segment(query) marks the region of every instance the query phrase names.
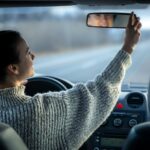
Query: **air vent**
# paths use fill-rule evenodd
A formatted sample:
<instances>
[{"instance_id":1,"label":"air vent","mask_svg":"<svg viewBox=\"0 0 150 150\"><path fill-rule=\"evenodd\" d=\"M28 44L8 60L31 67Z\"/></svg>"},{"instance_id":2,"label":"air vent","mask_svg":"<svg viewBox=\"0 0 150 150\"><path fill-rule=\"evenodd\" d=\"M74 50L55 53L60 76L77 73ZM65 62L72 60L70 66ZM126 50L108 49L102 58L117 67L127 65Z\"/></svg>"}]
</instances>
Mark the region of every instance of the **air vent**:
<instances>
[{"instance_id":1,"label":"air vent","mask_svg":"<svg viewBox=\"0 0 150 150\"><path fill-rule=\"evenodd\" d=\"M130 93L127 98L127 103L129 107L134 108L138 108L143 104L144 100L144 95L140 93L136 92L132 93Z\"/></svg>"}]
</instances>

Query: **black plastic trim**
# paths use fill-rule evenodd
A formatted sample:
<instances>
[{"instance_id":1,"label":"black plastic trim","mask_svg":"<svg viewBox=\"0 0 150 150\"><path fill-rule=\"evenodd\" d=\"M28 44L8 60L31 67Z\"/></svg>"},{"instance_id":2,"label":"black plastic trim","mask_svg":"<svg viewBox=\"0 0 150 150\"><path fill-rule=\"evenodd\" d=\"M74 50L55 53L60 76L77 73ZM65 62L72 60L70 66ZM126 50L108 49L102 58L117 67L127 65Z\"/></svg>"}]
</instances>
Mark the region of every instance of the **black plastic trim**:
<instances>
[{"instance_id":1,"label":"black plastic trim","mask_svg":"<svg viewBox=\"0 0 150 150\"><path fill-rule=\"evenodd\" d=\"M58 1L60 2L56 1L52 1L46 0L47 1L43 0L39 1L35 0L36 1L32 0L26 1L25 0L21 1L16 1L10 0L6 1L8 0L4 0L0 1L0 7L29 7L29 6L31 7L38 6L36 7L40 6L38 7L45 6L64 6L71 5L75 5L75 3L71 1Z\"/></svg>"}]
</instances>

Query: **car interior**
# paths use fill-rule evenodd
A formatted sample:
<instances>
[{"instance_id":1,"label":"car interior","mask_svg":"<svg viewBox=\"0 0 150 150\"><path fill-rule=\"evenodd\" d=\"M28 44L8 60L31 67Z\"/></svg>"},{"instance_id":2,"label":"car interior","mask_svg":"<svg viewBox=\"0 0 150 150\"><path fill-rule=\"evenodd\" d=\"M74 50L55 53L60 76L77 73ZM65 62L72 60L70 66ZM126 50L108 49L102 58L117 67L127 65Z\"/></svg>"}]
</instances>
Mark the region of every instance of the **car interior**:
<instances>
[{"instance_id":1,"label":"car interior","mask_svg":"<svg viewBox=\"0 0 150 150\"><path fill-rule=\"evenodd\" d=\"M146 150L150 149L150 121L150 85L149 87L150 69L149 65L150 61L149 47L150 39L150 0L70 0L65 1L61 0L0 0L0 30L7 29L19 30L28 42L31 48L36 55L35 64L35 76L28 79L28 83L26 85L26 94L32 96L38 93L44 93L50 91L60 91L70 89L78 82L86 83L89 80L93 80L96 75L101 73L119 50L121 48L124 38L125 29L130 15L132 11L139 17L142 23L141 37L133 55L132 65L127 72L123 81L119 98L116 105L111 114L107 119L88 139L79 150ZM23 141L12 127L2 122L0 125L0 149L5 150L24 150L28 149ZM103 15L103 17L111 17L115 18L111 25L105 25L97 24L96 16L97 16Z\"/></svg>"}]
</instances>

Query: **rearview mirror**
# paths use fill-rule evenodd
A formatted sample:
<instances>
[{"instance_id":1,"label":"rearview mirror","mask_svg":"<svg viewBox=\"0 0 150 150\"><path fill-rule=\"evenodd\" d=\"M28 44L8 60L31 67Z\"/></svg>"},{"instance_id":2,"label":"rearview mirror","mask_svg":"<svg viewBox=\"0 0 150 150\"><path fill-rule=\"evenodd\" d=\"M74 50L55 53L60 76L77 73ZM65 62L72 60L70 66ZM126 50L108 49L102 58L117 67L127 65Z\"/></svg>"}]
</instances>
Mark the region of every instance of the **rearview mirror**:
<instances>
[{"instance_id":1,"label":"rearview mirror","mask_svg":"<svg viewBox=\"0 0 150 150\"><path fill-rule=\"evenodd\" d=\"M87 15L87 26L92 27L107 28L126 28L128 23L129 18L131 14L129 13L91 13Z\"/></svg>"}]
</instances>

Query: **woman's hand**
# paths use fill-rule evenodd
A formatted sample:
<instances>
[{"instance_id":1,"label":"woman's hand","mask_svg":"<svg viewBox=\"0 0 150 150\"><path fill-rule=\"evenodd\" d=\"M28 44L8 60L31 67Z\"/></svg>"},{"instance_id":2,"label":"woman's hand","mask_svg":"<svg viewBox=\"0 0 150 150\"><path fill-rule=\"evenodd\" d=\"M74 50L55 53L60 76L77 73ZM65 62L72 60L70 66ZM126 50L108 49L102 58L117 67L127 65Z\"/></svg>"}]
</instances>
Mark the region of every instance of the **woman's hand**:
<instances>
[{"instance_id":1,"label":"woman's hand","mask_svg":"<svg viewBox=\"0 0 150 150\"><path fill-rule=\"evenodd\" d=\"M135 46L139 40L140 36L140 30L142 25L138 17L136 17L136 15L132 12L130 16L126 30L126 34L124 44L122 48L122 49L131 54Z\"/></svg>"}]
</instances>

